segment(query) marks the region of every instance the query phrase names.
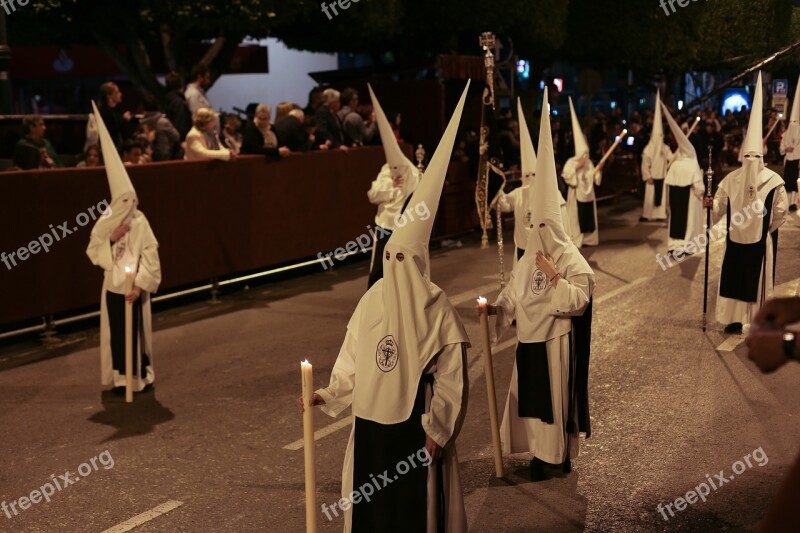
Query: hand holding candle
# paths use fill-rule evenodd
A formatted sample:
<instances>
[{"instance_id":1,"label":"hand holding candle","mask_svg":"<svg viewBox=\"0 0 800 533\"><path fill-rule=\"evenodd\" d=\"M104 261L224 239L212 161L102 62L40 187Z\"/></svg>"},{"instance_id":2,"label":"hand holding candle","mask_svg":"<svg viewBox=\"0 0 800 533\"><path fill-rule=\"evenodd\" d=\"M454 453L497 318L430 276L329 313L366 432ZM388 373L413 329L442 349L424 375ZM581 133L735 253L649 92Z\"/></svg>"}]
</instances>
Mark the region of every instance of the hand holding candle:
<instances>
[{"instance_id":1,"label":"hand holding candle","mask_svg":"<svg viewBox=\"0 0 800 533\"><path fill-rule=\"evenodd\" d=\"M132 301L127 300L127 296L132 292L134 279L132 270L129 266L125 266L125 293L126 297L125 312L125 365L126 387L126 403L133 403L133 333L132 320L133 314Z\"/></svg>"},{"instance_id":2,"label":"hand holding candle","mask_svg":"<svg viewBox=\"0 0 800 533\"><path fill-rule=\"evenodd\" d=\"M687 138L691 136L694 130L699 123L702 117L698 116L697 116L695 121L689 129L686 135Z\"/></svg>"},{"instance_id":3,"label":"hand holding candle","mask_svg":"<svg viewBox=\"0 0 800 533\"><path fill-rule=\"evenodd\" d=\"M315 447L313 413L314 398L313 387L313 366L306 360L301 363L301 386L303 405L304 449L306 512L306 533L316 533L317 506L316 501L315 458Z\"/></svg>"},{"instance_id":4,"label":"hand holding candle","mask_svg":"<svg viewBox=\"0 0 800 533\"><path fill-rule=\"evenodd\" d=\"M601 170L606 161L618 146L624 137L627 136L627 129L623 129L620 135L616 139L612 145L607 151L594 170L593 175Z\"/></svg>"},{"instance_id":5,"label":"hand holding candle","mask_svg":"<svg viewBox=\"0 0 800 533\"><path fill-rule=\"evenodd\" d=\"M485 298L481 296L477 299L481 324L484 350L484 372L486 381L488 402L492 437L494 456L496 475L499 478L504 476L503 464L497 408L490 339L488 316L490 307Z\"/></svg>"}]
</instances>

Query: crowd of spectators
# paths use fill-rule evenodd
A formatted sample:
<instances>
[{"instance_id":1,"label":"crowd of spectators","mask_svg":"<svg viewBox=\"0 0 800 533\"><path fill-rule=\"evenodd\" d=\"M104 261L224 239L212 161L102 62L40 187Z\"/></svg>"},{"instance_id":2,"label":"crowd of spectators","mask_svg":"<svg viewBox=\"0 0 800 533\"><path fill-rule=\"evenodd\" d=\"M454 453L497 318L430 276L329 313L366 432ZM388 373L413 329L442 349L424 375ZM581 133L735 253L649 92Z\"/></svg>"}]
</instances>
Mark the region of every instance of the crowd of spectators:
<instances>
[{"instance_id":1,"label":"crowd of spectators","mask_svg":"<svg viewBox=\"0 0 800 533\"><path fill-rule=\"evenodd\" d=\"M243 113L217 113L205 92L211 84L211 74L207 66L193 68L187 85L178 73L171 72L165 78L165 93L161 104L153 97L146 97L137 114L122 110L123 94L118 85L110 81L100 86L97 104L101 116L126 166L160 161L216 159L226 161L235 160L239 154L262 155L272 158L288 157L293 153L320 150L348 150L355 147L381 144L372 105L361 105L357 90L348 88L341 92L331 88L314 87L309 94L305 109L295 102L280 102L276 108L273 123L271 106L265 103L251 103ZM45 135L46 125L41 116L28 116L22 122L22 137L14 148L10 170L62 167L63 163ZM86 124L86 141L77 166L86 167L103 165L97 126L91 113ZM399 113L393 127L399 127Z\"/></svg>"}]
</instances>

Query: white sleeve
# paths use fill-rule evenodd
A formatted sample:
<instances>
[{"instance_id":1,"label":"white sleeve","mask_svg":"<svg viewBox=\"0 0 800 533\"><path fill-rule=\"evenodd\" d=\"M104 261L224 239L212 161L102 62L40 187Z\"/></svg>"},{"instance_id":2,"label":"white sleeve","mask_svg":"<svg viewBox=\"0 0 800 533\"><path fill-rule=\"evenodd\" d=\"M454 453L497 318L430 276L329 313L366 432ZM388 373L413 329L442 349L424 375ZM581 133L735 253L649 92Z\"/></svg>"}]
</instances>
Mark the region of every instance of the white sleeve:
<instances>
[{"instance_id":1,"label":"white sleeve","mask_svg":"<svg viewBox=\"0 0 800 533\"><path fill-rule=\"evenodd\" d=\"M515 207L509 202L510 193L509 195L501 191L497 201L497 206L500 211L504 213L513 212Z\"/></svg>"},{"instance_id":2,"label":"white sleeve","mask_svg":"<svg viewBox=\"0 0 800 533\"><path fill-rule=\"evenodd\" d=\"M602 169L594 173L594 181L595 185L599 187L602 182L603 173ZM586 171L591 176L595 168L594 164L590 162L590 164L586 166L590 167Z\"/></svg>"},{"instance_id":3,"label":"white sleeve","mask_svg":"<svg viewBox=\"0 0 800 533\"><path fill-rule=\"evenodd\" d=\"M145 222L148 234L145 238L143 248L141 252L139 264L135 281L136 286L149 293L155 293L160 285L161 279L161 275L160 262L158 254L158 243L154 236L148 222Z\"/></svg>"},{"instance_id":4,"label":"white sleeve","mask_svg":"<svg viewBox=\"0 0 800 533\"><path fill-rule=\"evenodd\" d=\"M713 202L712 215L712 226L715 225L726 215L729 198L726 191L720 187L719 187Z\"/></svg>"},{"instance_id":5,"label":"white sleeve","mask_svg":"<svg viewBox=\"0 0 800 533\"><path fill-rule=\"evenodd\" d=\"M112 245L109 239L99 237L93 229L90 238L90 242L86 251L87 255L93 264L102 268L107 271L111 271L113 267L112 250Z\"/></svg>"},{"instance_id":6,"label":"white sleeve","mask_svg":"<svg viewBox=\"0 0 800 533\"><path fill-rule=\"evenodd\" d=\"M701 199L704 197L706 190L706 186L703 179L703 175L702 170L696 169L699 174L695 173L695 180L692 184L692 191L695 196Z\"/></svg>"},{"instance_id":7,"label":"white sleeve","mask_svg":"<svg viewBox=\"0 0 800 533\"><path fill-rule=\"evenodd\" d=\"M788 197L784 186L778 186L776 189L776 193L773 199L772 214L772 218L769 231L774 231L784 224L788 205Z\"/></svg>"},{"instance_id":8,"label":"white sleeve","mask_svg":"<svg viewBox=\"0 0 800 533\"><path fill-rule=\"evenodd\" d=\"M589 302L594 286L594 282L588 274L580 274L569 279L563 278L559 279L558 283L553 292L551 300L551 313L556 316L581 316Z\"/></svg>"},{"instance_id":9,"label":"white sleeve","mask_svg":"<svg viewBox=\"0 0 800 533\"><path fill-rule=\"evenodd\" d=\"M571 187L577 187L578 183L577 179L576 166L575 159L571 159L566 162L562 171L562 177L567 185Z\"/></svg>"},{"instance_id":10,"label":"white sleeve","mask_svg":"<svg viewBox=\"0 0 800 533\"><path fill-rule=\"evenodd\" d=\"M508 329L515 317L516 301L516 294L514 288L514 282L517 268L514 268L511 273L510 279L498 296L497 301L493 304L496 308L495 332L496 336L495 342L499 341L503 334Z\"/></svg>"},{"instance_id":11,"label":"white sleeve","mask_svg":"<svg viewBox=\"0 0 800 533\"><path fill-rule=\"evenodd\" d=\"M649 154L648 150L643 151L641 167L642 177L643 181L647 181L652 178L651 168L652 164L652 159Z\"/></svg>"},{"instance_id":12,"label":"white sleeve","mask_svg":"<svg viewBox=\"0 0 800 533\"><path fill-rule=\"evenodd\" d=\"M397 194L402 194L401 187L394 187L389 169L384 168L372 183L367 195L371 204L379 205L388 202L394 199Z\"/></svg>"},{"instance_id":13,"label":"white sleeve","mask_svg":"<svg viewBox=\"0 0 800 533\"><path fill-rule=\"evenodd\" d=\"M191 138L187 138L187 149L207 159L217 159L227 161L230 159L230 151L226 149L213 150L206 147L199 136L191 136Z\"/></svg>"},{"instance_id":14,"label":"white sleeve","mask_svg":"<svg viewBox=\"0 0 800 533\"><path fill-rule=\"evenodd\" d=\"M332 417L337 416L352 403L355 374L355 358L356 340L352 334L348 331L332 371L328 387L315 391L326 403L320 407L324 413Z\"/></svg>"},{"instance_id":15,"label":"white sleeve","mask_svg":"<svg viewBox=\"0 0 800 533\"><path fill-rule=\"evenodd\" d=\"M429 411L422 415L422 425L427 435L431 437L439 446L444 447L457 435L465 410L468 394L466 354L466 347L460 343L445 346L433 360L428 372L434 375L433 394L431 398Z\"/></svg>"}]
</instances>

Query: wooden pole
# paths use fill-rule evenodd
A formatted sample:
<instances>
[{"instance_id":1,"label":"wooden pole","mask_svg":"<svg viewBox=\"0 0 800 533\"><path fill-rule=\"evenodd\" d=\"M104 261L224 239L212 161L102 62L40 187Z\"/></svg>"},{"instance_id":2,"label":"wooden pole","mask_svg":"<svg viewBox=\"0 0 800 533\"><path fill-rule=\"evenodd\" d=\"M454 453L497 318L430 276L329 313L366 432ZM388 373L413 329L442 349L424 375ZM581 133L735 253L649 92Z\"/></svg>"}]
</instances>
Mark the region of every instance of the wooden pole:
<instances>
[{"instance_id":1,"label":"wooden pole","mask_svg":"<svg viewBox=\"0 0 800 533\"><path fill-rule=\"evenodd\" d=\"M125 351L126 403L133 403L133 330L132 325L133 311L133 307L132 303L126 300L125 305ZM125 267L126 276L125 281L125 297L133 291L133 273L130 267Z\"/></svg>"},{"instance_id":2,"label":"wooden pole","mask_svg":"<svg viewBox=\"0 0 800 533\"><path fill-rule=\"evenodd\" d=\"M304 458L305 480L306 512L306 533L316 533L317 529L316 477L315 472L315 447L313 409L312 403L313 393L313 366L306 360L301 363L302 385L302 393L304 408L303 416L304 438Z\"/></svg>"},{"instance_id":3,"label":"wooden pole","mask_svg":"<svg viewBox=\"0 0 800 533\"><path fill-rule=\"evenodd\" d=\"M481 296L477 301L481 309L480 317L484 350L484 371L486 382L487 393L493 446L496 477L500 478L504 475L502 451L499 428L495 384L493 373L492 354L490 341L487 300Z\"/></svg>"}]
</instances>

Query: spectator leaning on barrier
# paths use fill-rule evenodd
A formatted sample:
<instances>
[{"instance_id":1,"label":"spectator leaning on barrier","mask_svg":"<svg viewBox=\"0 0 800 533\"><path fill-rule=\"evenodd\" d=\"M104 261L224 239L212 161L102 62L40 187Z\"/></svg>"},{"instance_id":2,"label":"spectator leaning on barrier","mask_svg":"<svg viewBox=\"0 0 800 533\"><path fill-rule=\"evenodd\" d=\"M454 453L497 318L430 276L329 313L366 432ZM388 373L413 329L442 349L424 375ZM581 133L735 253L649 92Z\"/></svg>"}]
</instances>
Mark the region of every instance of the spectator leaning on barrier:
<instances>
[{"instance_id":1,"label":"spectator leaning on barrier","mask_svg":"<svg viewBox=\"0 0 800 533\"><path fill-rule=\"evenodd\" d=\"M193 115L194 126L190 131L186 138L184 160L202 160L207 159L232 160L236 158L236 154L226 148L222 148L219 138L215 131L217 120L216 112L209 108L200 108Z\"/></svg>"},{"instance_id":2,"label":"spectator leaning on barrier","mask_svg":"<svg viewBox=\"0 0 800 533\"><path fill-rule=\"evenodd\" d=\"M224 125L222 133L222 142L236 154L240 154L243 141L243 136L241 132L242 126L242 121L237 115L227 115L224 120Z\"/></svg>"},{"instance_id":3,"label":"spectator leaning on barrier","mask_svg":"<svg viewBox=\"0 0 800 533\"><path fill-rule=\"evenodd\" d=\"M340 92L333 89L326 89L323 93L323 104L317 109L315 118L317 123L316 143L322 149L341 149L346 151L347 147L344 143L344 138L341 125L337 113L341 107Z\"/></svg>"},{"instance_id":4,"label":"spectator leaning on barrier","mask_svg":"<svg viewBox=\"0 0 800 533\"><path fill-rule=\"evenodd\" d=\"M152 138L148 139L152 147L152 161L165 161L175 159L182 139L179 132L165 114L158 111L155 99L147 98L145 101L145 112L140 122L148 128L153 130Z\"/></svg>"},{"instance_id":5,"label":"spectator leaning on barrier","mask_svg":"<svg viewBox=\"0 0 800 533\"><path fill-rule=\"evenodd\" d=\"M139 164L141 163L144 152L141 142L137 139L132 139L124 143L122 149L122 161L127 166Z\"/></svg>"},{"instance_id":6,"label":"spectator leaning on barrier","mask_svg":"<svg viewBox=\"0 0 800 533\"><path fill-rule=\"evenodd\" d=\"M45 168L56 167L63 167L63 164L49 140L44 135L47 129L43 118L39 116L28 116L23 119L22 124L23 137L17 143L15 150L22 146L29 146L38 149L42 154L42 162L40 166Z\"/></svg>"},{"instance_id":7,"label":"spectator leaning on barrier","mask_svg":"<svg viewBox=\"0 0 800 533\"><path fill-rule=\"evenodd\" d=\"M269 105L261 103L257 106L253 120L248 122L243 135L242 153L256 155L260 154L273 157L289 155L289 149L285 147L278 148L278 140L274 131L272 130L270 121L271 109Z\"/></svg>"},{"instance_id":8,"label":"spectator leaning on barrier","mask_svg":"<svg viewBox=\"0 0 800 533\"><path fill-rule=\"evenodd\" d=\"M347 88L342 92L341 99L342 108L336 113L341 123L345 142L349 146L360 146L371 143L377 132L377 126L375 121L366 122L357 111L359 102L359 96L357 91L352 88Z\"/></svg>"},{"instance_id":9,"label":"spectator leaning on barrier","mask_svg":"<svg viewBox=\"0 0 800 533\"><path fill-rule=\"evenodd\" d=\"M309 148L309 136L306 127L304 126L305 120L304 112L300 109L293 109L288 115L275 122L275 131L278 141L280 147L285 147L289 150L295 152L306 152Z\"/></svg>"}]
</instances>

